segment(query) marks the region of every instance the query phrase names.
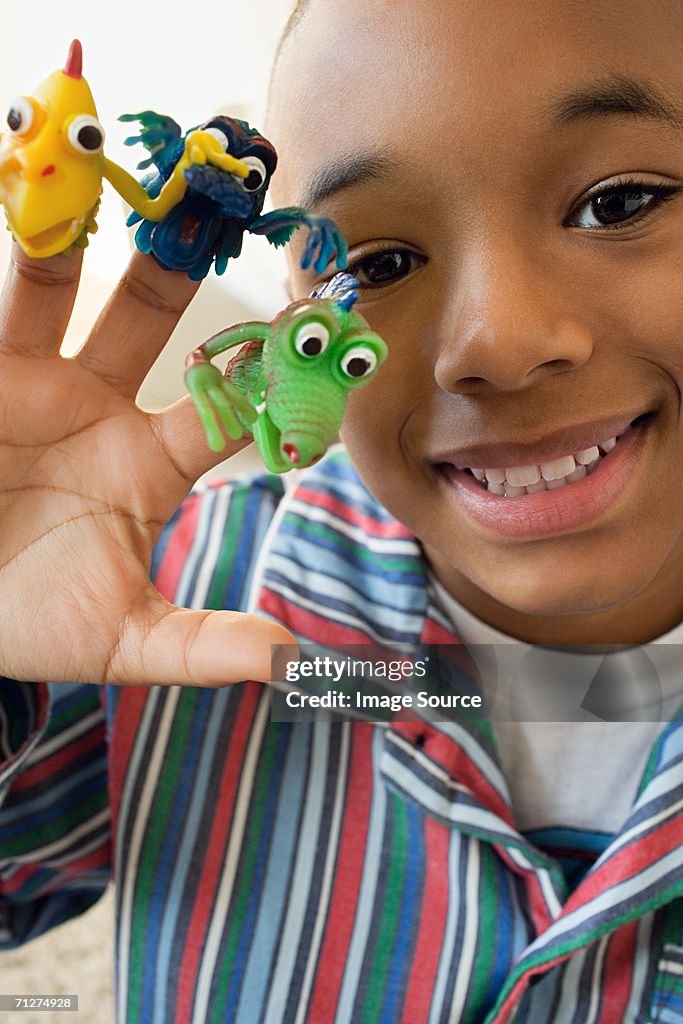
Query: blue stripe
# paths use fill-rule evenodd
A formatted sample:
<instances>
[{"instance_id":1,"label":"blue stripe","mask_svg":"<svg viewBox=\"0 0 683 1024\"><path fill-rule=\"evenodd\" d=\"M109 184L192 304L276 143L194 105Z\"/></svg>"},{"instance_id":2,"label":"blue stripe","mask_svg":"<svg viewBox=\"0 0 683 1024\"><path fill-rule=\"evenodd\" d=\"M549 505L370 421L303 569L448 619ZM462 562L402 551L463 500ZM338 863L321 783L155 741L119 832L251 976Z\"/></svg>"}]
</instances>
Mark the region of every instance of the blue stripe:
<instances>
[{"instance_id":1,"label":"blue stripe","mask_svg":"<svg viewBox=\"0 0 683 1024\"><path fill-rule=\"evenodd\" d=\"M221 606L228 609L234 609L242 606L242 600L248 590L255 563L254 548L257 540L263 537L274 513L273 494L267 489L259 486L251 492L245 505L244 517L240 525L240 533L235 549L234 561L231 567L225 592Z\"/></svg>"},{"instance_id":2,"label":"blue stripe","mask_svg":"<svg viewBox=\"0 0 683 1024\"><path fill-rule=\"evenodd\" d=\"M81 783L77 787L72 777L64 785L63 798L58 802L52 789L48 793L50 805L49 809L43 807L43 812L37 819L34 815L34 807L38 800L18 804L24 816L24 820L16 820L16 816L13 824L5 824L4 812L0 812L0 842L18 838L25 834L54 823L62 826L54 830L51 840L63 834L65 822L61 819L70 817L73 812L93 795L99 792L105 801L108 782L106 757L100 757L94 765L89 765L81 774ZM40 844L46 841L41 839Z\"/></svg>"},{"instance_id":3,"label":"blue stripe","mask_svg":"<svg viewBox=\"0 0 683 1024\"><path fill-rule=\"evenodd\" d=\"M309 545L314 552L323 551L340 559L339 569L350 566L386 583L411 584L416 587L424 582L424 572L421 566L413 561L409 553L402 555L388 554L384 555L368 550L328 525L322 526L326 533L313 535L298 526L293 513L287 513L282 522L281 535L291 538L301 545ZM406 567L401 569L382 569L381 564L382 558L398 558L406 561ZM272 547L273 553L285 553L289 548L282 548L277 543ZM337 544L334 540L333 535L341 538Z\"/></svg>"},{"instance_id":4,"label":"blue stripe","mask_svg":"<svg viewBox=\"0 0 683 1024\"><path fill-rule=\"evenodd\" d=\"M152 553L150 573L150 578L154 581L158 573L160 567L165 557L172 534L174 529L185 510L181 504L174 513L164 528L153 549ZM188 498L193 498L191 494Z\"/></svg>"},{"instance_id":5,"label":"blue stripe","mask_svg":"<svg viewBox=\"0 0 683 1024\"><path fill-rule=\"evenodd\" d=\"M86 762L84 766L68 776L58 785L48 784L48 788L41 791L34 797L27 796L26 790L22 792L22 799L14 805L10 804L0 810L0 823L2 827L2 838L10 838L20 835L26 830L18 819L24 817L29 819L28 829L32 829L39 824L37 817L40 812L49 809L49 813L42 815L40 820L47 822L60 816L64 807L68 805L68 794L92 779L83 792L91 793L96 780L103 789L107 786L107 758L104 754L92 762ZM16 822L17 826L14 830L10 826L12 822ZM54 808L61 804L58 814Z\"/></svg>"},{"instance_id":6,"label":"blue stripe","mask_svg":"<svg viewBox=\"0 0 683 1024\"><path fill-rule=\"evenodd\" d=\"M496 924L496 949L485 1000L486 1007L490 1008L493 1004L508 972L513 958L513 947L512 943L514 916L509 898L510 894L506 885L506 872L501 859L495 852L490 851L495 866L497 901Z\"/></svg>"},{"instance_id":7,"label":"blue stripe","mask_svg":"<svg viewBox=\"0 0 683 1024\"><path fill-rule=\"evenodd\" d=\"M243 982L235 1018L241 1024L258 1024L269 992L263 981L263 964L274 964L279 944L279 934L283 913L288 901L287 883L298 836L298 828L306 791L307 777L306 769L309 761L313 722L291 723L287 753L273 831L273 835L258 916L244 974Z\"/></svg>"},{"instance_id":8,"label":"blue stripe","mask_svg":"<svg viewBox=\"0 0 683 1024\"><path fill-rule=\"evenodd\" d=\"M270 782L266 797L263 815L263 825L253 873L249 900L239 937L239 943L235 954L227 997L225 1024L238 1019L235 1015L239 993L248 962L249 947L254 930L257 912L262 893L266 865L271 844L271 838L274 826L276 798L285 757L289 732L288 723L271 723L271 728L279 728ZM249 839L244 844L248 848Z\"/></svg>"},{"instance_id":9,"label":"blue stripe","mask_svg":"<svg viewBox=\"0 0 683 1024\"><path fill-rule=\"evenodd\" d=\"M196 530L188 550L179 579L175 602L180 605L189 604L195 591L198 576L203 567L207 544L212 525L216 503L216 491L208 491L206 495L201 502ZM188 563L193 565L190 573Z\"/></svg>"}]
</instances>

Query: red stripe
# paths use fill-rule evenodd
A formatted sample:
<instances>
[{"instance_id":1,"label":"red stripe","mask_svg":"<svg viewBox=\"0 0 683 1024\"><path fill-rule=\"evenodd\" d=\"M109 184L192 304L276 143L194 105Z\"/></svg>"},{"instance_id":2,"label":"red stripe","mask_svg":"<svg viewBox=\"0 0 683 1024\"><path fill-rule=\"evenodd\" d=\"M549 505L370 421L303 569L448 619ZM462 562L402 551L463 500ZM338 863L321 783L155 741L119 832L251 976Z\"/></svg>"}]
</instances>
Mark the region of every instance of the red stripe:
<instances>
[{"instance_id":1,"label":"red stripe","mask_svg":"<svg viewBox=\"0 0 683 1024\"><path fill-rule=\"evenodd\" d=\"M421 720L403 721L393 720L391 728L394 732L402 736L413 746L417 745L419 739L422 749L427 756L442 768L451 780L468 789L485 808L498 816L508 825L513 825L511 811L500 794L462 748L445 734Z\"/></svg>"},{"instance_id":2,"label":"red stripe","mask_svg":"<svg viewBox=\"0 0 683 1024\"><path fill-rule=\"evenodd\" d=\"M362 513L352 504L348 504L335 498L329 494L316 491L300 485L296 489L296 500L300 500L308 505L327 510L349 524L361 527L370 537L393 539L404 539L414 542L414 535L395 519L385 523Z\"/></svg>"},{"instance_id":3,"label":"red stripe","mask_svg":"<svg viewBox=\"0 0 683 1024\"><path fill-rule=\"evenodd\" d=\"M454 635L433 620L427 619L424 624L420 642L424 644L429 644L454 645ZM456 642L457 647L462 645Z\"/></svg>"},{"instance_id":4,"label":"red stripe","mask_svg":"<svg viewBox=\"0 0 683 1024\"><path fill-rule=\"evenodd\" d=\"M225 753L224 768L213 814L213 826L206 842L202 867L192 913L184 943L184 955L179 967L175 1019L178 1024L186 1024L192 1017L194 992L209 925L215 905L218 887L224 866L234 810L245 753L259 704L264 695L263 684L249 681L238 685L242 688L229 747Z\"/></svg>"},{"instance_id":5,"label":"red stripe","mask_svg":"<svg viewBox=\"0 0 683 1024\"><path fill-rule=\"evenodd\" d=\"M3 880L0 889L4 895L12 896L18 893L40 873L46 873L46 883L33 890L30 899L34 900L49 893L59 891L74 879L90 871L108 867L110 860L109 840L106 836L101 844L84 856L61 865L55 874L54 869L34 864L21 866L9 879ZM56 835L52 841L58 840L61 836Z\"/></svg>"},{"instance_id":6,"label":"red stripe","mask_svg":"<svg viewBox=\"0 0 683 1024\"><path fill-rule=\"evenodd\" d=\"M75 766L79 766L78 762L86 760L89 753L98 747L104 748L106 741L104 722L99 722L85 734L62 748L38 763L30 765L13 779L13 792L23 792L47 781L62 770Z\"/></svg>"},{"instance_id":7,"label":"red stripe","mask_svg":"<svg viewBox=\"0 0 683 1024\"><path fill-rule=\"evenodd\" d=\"M139 730L146 702L150 695L149 689L145 687L132 687L123 689L119 692L109 748L109 779L110 799L112 810L112 838L115 861L116 837L122 791L134 743Z\"/></svg>"},{"instance_id":8,"label":"red stripe","mask_svg":"<svg viewBox=\"0 0 683 1024\"><path fill-rule=\"evenodd\" d=\"M669 823L660 825L652 832L641 837L608 858L597 868L587 875L567 901L563 911L563 917L579 907L584 906L609 889L645 870L681 844L681 822L680 815L675 815Z\"/></svg>"},{"instance_id":9,"label":"red stripe","mask_svg":"<svg viewBox=\"0 0 683 1024\"><path fill-rule=\"evenodd\" d=\"M616 1021L625 1021L625 1013L629 998L635 959L638 922L632 921L618 929L611 937L608 943L604 960L602 984L601 988L602 996L599 1021L603 1024L612 1024Z\"/></svg>"},{"instance_id":10,"label":"red stripe","mask_svg":"<svg viewBox=\"0 0 683 1024\"><path fill-rule=\"evenodd\" d=\"M314 638L315 643L348 645L355 644L367 644L369 639L367 634L332 622L324 617L297 607L264 586L260 594L259 609L265 611L274 616L289 628L304 637Z\"/></svg>"},{"instance_id":11,"label":"red stripe","mask_svg":"<svg viewBox=\"0 0 683 1024\"><path fill-rule=\"evenodd\" d=\"M196 534L201 505L201 494L196 494L186 499L182 505L180 514L177 522L174 526L155 578L155 586L167 600L173 600L177 591L181 573Z\"/></svg>"},{"instance_id":12,"label":"red stripe","mask_svg":"<svg viewBox=\"0 0 683 1024\"><path fill-rule=\"evenodd\" d=\"M371 748L374 726L357 721L352 727L346 800L335 868L334 881L309 1010L307 1017L310 1021L333 1021L337 1007L360 893L365 849L367 840L371 806L372 752Z\"/></svg>"},{"instance_id":13,"label":"red stripe","mask_svg":"<svg viewBox=\"0 0 683 1024\"><path fill-rule=\"evenodd\" d=\"M448 854L451 829L426 815L425 820L425 852L424 856L425 872L425 881L422 899L422 912L412 966L400 1024L413 1024L417 1021L427 1021L434 990L439 961L443 945L449 898Z\"/></svg>"}]
</instances>

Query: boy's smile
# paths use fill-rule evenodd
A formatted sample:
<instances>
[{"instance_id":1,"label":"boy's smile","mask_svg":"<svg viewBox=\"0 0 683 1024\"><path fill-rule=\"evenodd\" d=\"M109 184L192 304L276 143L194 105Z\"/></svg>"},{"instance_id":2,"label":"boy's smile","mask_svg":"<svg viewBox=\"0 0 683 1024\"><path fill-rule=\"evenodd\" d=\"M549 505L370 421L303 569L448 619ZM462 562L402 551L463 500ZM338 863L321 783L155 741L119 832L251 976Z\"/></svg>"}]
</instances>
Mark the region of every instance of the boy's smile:
<instances>
[{"instance_id":1,"label":"boy's smile","mask_svg":"<svg viewBox=\"0 0 683 1024\"><path fill-rule=\"evenodd\" d=\"M503 631L537 643L645 642L683 620L683 456L681 413L683 376L683 77L680 67L683 9L667 2L569 2L480 0L475 4L316 0L286 44L273 83L268 131L282 156L274 186L276 204L305 203L336 220L350 243L350 267L366 285L359 309L388 343L390 356L378 379L351 400L343 434L357 469L376 496L421 539L438 577L470 610ZM315 282L297 269L295 250L290 257L294 294L305 295Z\"/></svg>"}]
</instances>

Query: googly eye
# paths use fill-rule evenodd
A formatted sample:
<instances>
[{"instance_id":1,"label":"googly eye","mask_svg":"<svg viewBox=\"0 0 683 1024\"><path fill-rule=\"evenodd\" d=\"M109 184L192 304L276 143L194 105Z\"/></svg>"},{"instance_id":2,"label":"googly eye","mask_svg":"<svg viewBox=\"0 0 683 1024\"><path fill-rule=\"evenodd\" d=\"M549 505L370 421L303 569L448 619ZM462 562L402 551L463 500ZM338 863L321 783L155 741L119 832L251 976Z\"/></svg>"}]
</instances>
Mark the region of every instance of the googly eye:
<instances>
[{"instance_id":1,"label":"googly eye","mask_svg":"<svg viewBox=\"0 0 683 1024\"><path fill-rule=\"evenodd\" d=\"M7 116L6 121L11 133L17 136L21 136L28 133L32 126L34 121L34 110L29 98L22 96L18 96L12 101Z\"/></svg>"},{"instance_id":2,"label":"googly eye","mask_svg":"<svg viewBox=\"0 0 683 1024\"><path fill-rule=\"evenodd\" d=\"M377 356L371 349L365 346L357 346L348 350L343 356L340 364L343 373L350 378L357 379L367 376L374 371L377 365Z\"/></svg>"},{"instance_id":3,"label":"googly eye","mask_svg":"<svg viewBox=\"0 0 683 1024\"><path fill-rule=\"evenodd\" d=\"M249 167L249 173L247 179L240 179L243 187L247 192L254 192L261 188L267 177L267 172L264 164L257 156L246 156L239 158Z\"/></svg>"},{"instance_id":4,"label":"googly eye","mask_svg":"<svg viewBox=\"0 0 683 1024\"><path fill-rule=\"evenodd\" d=\"M300 329L295 338L294 344L297 351L303 356L310 358L316 357L322 354L325 350L329 341L329 331L323 324L316 322L308 323Z\"/></svg>"},{"instance_id":5,"label":"googly eye","mask_svg":"<svg viewBox=\"0 0 683 1024\"><path fill-rule=\"evenodd\" d=\"M105 137L104 129L97 119L89 115L78 115L69 125L67 131L67 137L70 144L75 151L82 154L90 155L99 151L103 148Z\"/></svg>"},{"instance_id":6,"label":"googly eye","mask_svg":"<svg viewBox=\"0 0 683 1024\"><path fill-rule=\"evenodd\" d=\"M229 140L225 133L216 127L210 127L205 129L204 128L205 133L211 136L217 140L225 152L228 152L229 146Z\"/></svg>"}]
</instances>

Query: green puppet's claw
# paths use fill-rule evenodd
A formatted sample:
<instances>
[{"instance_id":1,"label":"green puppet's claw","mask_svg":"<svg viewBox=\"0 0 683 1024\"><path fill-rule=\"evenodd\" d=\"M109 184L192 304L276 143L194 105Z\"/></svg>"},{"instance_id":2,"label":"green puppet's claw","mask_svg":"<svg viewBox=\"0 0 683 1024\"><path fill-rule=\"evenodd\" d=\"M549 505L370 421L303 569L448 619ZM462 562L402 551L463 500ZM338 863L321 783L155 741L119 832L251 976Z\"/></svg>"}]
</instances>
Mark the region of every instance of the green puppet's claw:
<instances>
[{"instance_id":1,"label":"green puppet's claw","mask_svg":"<svg viewBox=\"0 0 683 1024\"><path fill-rule=\"evenodd\" d=\"M236 440L242 437L245 429L254 420L255 414L251 406L234 385L225 379L217 368L209 364L200 364L190 367L185 374L185 382L195 404L211 450L217 452L224 450L226 442L221 429L221 424L231 439Z\"/></svg>"}]
</instances>

